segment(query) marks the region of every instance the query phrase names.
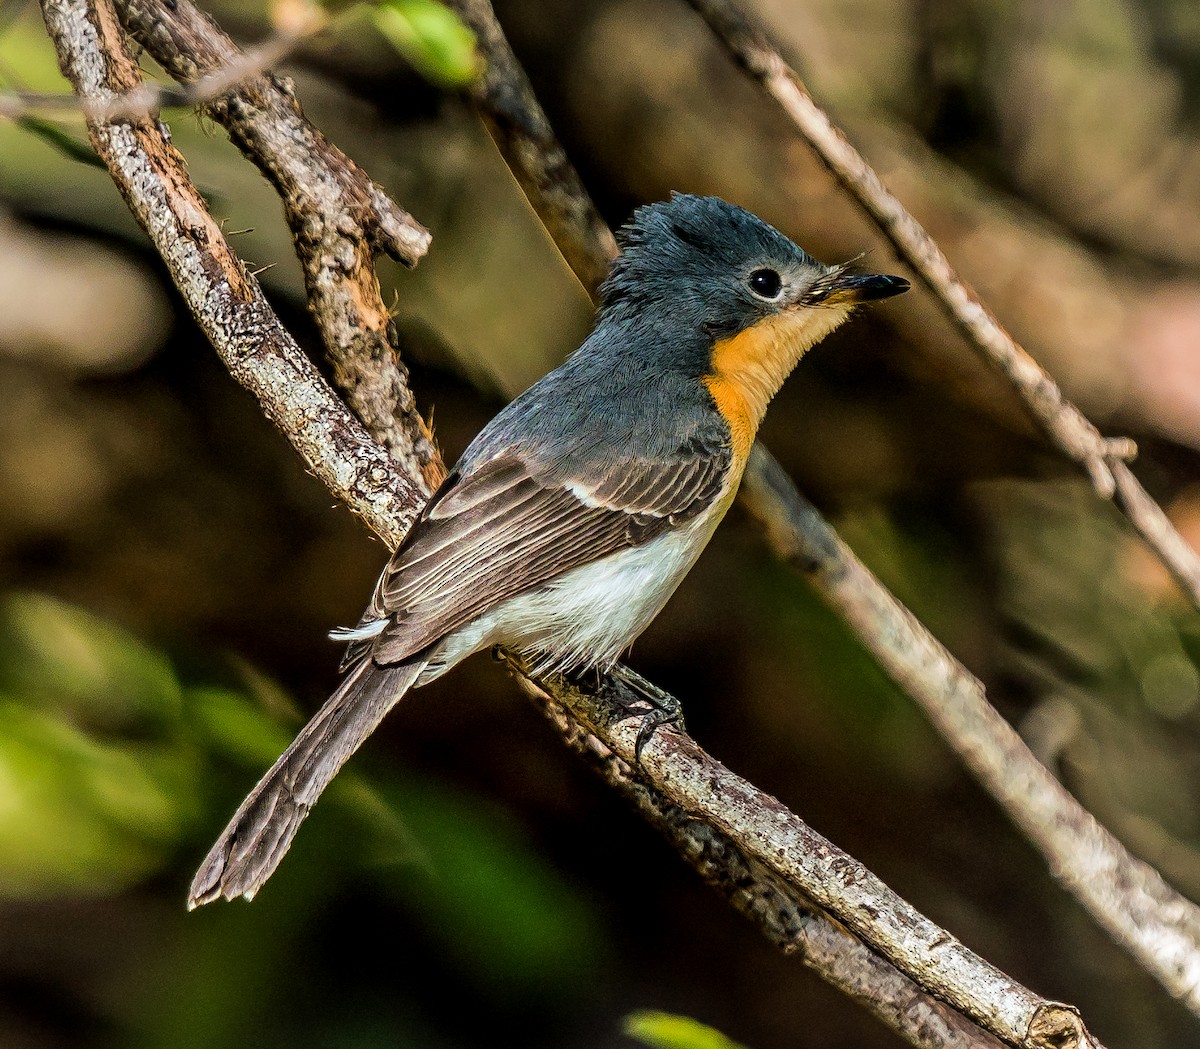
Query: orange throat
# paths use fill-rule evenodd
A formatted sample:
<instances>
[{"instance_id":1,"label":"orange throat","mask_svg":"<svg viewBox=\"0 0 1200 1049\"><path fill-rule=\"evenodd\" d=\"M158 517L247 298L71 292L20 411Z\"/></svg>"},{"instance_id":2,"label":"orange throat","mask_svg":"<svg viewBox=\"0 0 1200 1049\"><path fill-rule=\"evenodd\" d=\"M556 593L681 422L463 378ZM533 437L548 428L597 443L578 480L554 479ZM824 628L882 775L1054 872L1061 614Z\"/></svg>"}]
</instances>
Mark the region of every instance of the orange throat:
<instances>
[{"instance_id":1,"label":"orange throat","mask_svg":"<svg viewBox=\"0 0 1200 1049\"><path fill-rule=\"evenodd\" d=\"M767 318L729 338L715 342L712 353L712 370L703 380L730 430L735 463L739 474L745 463L768 404L804 354L846 319L849 308L824 307L799 309Z\"/></svg>"}]
</instances>

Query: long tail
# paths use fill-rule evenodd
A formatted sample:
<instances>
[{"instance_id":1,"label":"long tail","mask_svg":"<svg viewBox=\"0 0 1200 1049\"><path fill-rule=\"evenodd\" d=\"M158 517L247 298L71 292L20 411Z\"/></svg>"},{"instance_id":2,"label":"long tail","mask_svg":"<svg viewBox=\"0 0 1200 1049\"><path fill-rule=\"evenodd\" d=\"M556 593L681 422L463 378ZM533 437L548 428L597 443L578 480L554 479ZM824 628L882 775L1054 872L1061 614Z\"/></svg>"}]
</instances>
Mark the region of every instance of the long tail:
<instances>
[{"instance_id":1,"label":"long tail","mask_svg":"<svg viewBox=\"0 0 1200 1049\"><path fill-rule=\"evenodd\" d=\"M368 658L356 666L247 797L197 871L189 891L188 910L219 898L252 897L277 868L305 816L348 758L374 730L395 703L412 687L426 664L422 661L394 666L378 666Z\"/></svg>"}]
</instances>

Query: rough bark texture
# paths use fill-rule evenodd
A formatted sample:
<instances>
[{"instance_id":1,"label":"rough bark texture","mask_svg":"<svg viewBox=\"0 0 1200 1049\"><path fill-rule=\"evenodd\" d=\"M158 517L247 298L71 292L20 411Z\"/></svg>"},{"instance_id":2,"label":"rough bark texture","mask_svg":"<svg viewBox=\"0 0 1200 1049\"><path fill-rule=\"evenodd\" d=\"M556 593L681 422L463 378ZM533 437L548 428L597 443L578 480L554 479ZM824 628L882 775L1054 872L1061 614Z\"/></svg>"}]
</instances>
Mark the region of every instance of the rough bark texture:
<instances>
[{"instance_id":1,"label":"rough bark texture","mask_svg":"<svg viewBox=\"0 0 1200 1049\"><path fill-rule=\"evenodd\" d=\"M384 253L411 267L426 252L431 238L426 230L386 195L357 165L307 121L287 78L258 72L207 104L206 112L227 130L233 143L255 163L279 193L303 270L310 309L320 329L337 383L368 430L411 475L419 475L431 490L444 477L429 428L418 413L406 369L392 345L390 316L383 300L373 264L376 253ZM185 84L199 83L244 57L229 37L189 0L132 0L119 6L119 13L126 30L165 70Z\"/></svg>"},{"instance_id":2,"label":"rough bark texture","mask_svg":"<svg viewBox=\"0 0 1200 1049\"><path fill-rule=\"evenodd\" d=\"M622 667L592 692L558 676L537 680L550 705L564 711L611 753L605 760L618 760L649 783L662 800L655 799L652 811L674 806L724 840L721 855L731 847L749 871L754 864L826 913L931 996L949 1004L1006 1043L1026 1049L1100 1049L1073 1007L1041 998L986 962L895 894L860 863L823 838L777 800L731 772L687 736L672 729L659 730L634 764L639 723L627 713L642 697L655 696L659 705L670 702L669 695ZM743 911L755 914L766 909L770 884L759 883L748 899L756 903ZM775 915L771 922L777 937L789 935L791 912ZM668 823L679 827L679 816Z\"/></svg>"},{"instance_id":3,"label":"rough bark texture","mask_svg":"<svg viewBox=\"0 0 1200 1049\"><path fill-rule=\"evenodd\" d=\"M270 418L289 437L312 472L391 544L397 542L415 516L420 494L411 477L397 472L388 457L344 406L274 315L259 286L230 247L186 173L184 161L152 119L111 123L89 122L90 138L132 211L157 248L198 324L215 346L232 375L256 396ZM137 86L140 76L126 48L115 13L108 3L91 5L48 0L43 9L64 73L83 97L108 100Z\"/></svg>"},{"instance_id":4,"label":"rough bark texture","mask_svg":"<svg viewBox=\"0 0 1200 1049\"><path fill-rule=\"evenodd\" d=\"M949 1006L930 995L809 902L762 864L747 858L731 839L709 824L696 819L639 776L639 772L576 722L569 708L553 699L549 691L521 679L572 748L585 757L608 783L623 794L707 882L785 953L794 953L819 976L860 1003L912 1045L929 1049L962 1048L997 1049L1002 1043Z\"/></svg>"}]
</instances>

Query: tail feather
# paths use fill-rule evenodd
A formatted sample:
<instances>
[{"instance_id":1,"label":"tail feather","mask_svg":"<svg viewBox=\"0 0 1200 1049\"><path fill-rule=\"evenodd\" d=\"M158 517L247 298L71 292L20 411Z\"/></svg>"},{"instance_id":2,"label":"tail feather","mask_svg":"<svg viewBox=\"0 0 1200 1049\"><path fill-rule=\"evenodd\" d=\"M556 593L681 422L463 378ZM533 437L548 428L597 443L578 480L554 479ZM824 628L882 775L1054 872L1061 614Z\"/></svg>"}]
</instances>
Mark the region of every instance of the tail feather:
<instances>
[{"instance_id":1,"label":"tail feather","mask_svg":"<svg viewBox=\"0 0 1200 1049\"><path fill-rule=\"evenodd\" d=\"M367 658L355 667L243 802L195 875L189 893L189 910L222 897L231 900L240 895L250 900L276 869L304 817L345 762L378 725L394 704L413 686L425 666L424 662L380 667Z\"/></svg>"}]
</instances>

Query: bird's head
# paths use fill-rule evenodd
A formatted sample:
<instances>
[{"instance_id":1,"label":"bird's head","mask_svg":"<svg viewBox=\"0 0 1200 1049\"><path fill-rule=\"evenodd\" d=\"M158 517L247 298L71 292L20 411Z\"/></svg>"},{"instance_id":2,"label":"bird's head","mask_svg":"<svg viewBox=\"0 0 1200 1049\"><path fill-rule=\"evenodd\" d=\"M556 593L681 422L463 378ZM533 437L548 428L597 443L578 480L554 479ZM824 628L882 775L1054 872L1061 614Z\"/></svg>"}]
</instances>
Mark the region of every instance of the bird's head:
<instances>
[{"instance_id":1,"label":"bird's head","mask_svg":"<svg viewBox=\"0 0 1200 1049\"><path fill-rule=\"evenodd\" d=\"M642 318L667 339L662 354L679 353L686 359L674 363L697 370L727 418L733 416L752 436L770 399L804 353L843 321L857 304L900 294L909 288L909 281L897 276L849 273L847 266L826 266L758 217L718 198L675 194L670 201L641 207L619 234L622 251L602 289L602 318Z\"/></svg>"}]
</instances>

